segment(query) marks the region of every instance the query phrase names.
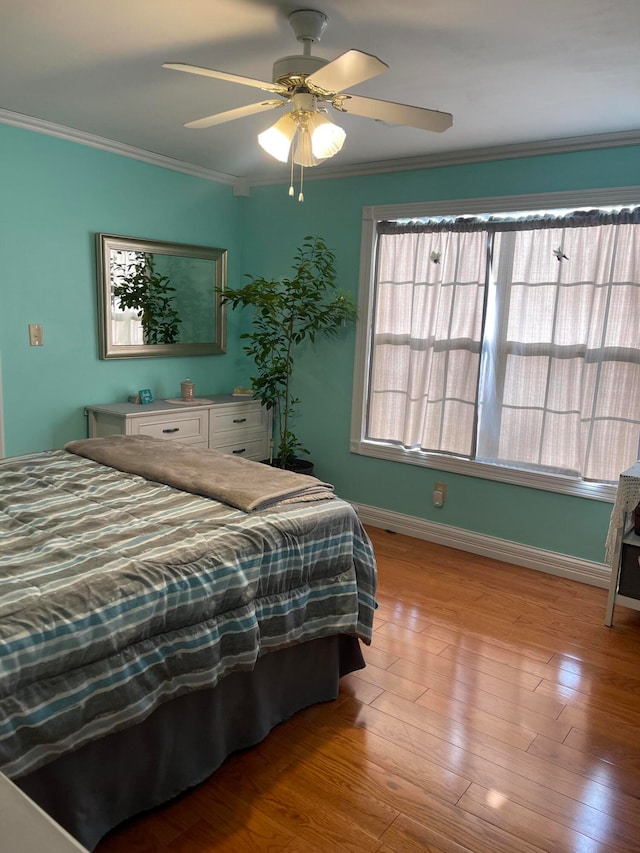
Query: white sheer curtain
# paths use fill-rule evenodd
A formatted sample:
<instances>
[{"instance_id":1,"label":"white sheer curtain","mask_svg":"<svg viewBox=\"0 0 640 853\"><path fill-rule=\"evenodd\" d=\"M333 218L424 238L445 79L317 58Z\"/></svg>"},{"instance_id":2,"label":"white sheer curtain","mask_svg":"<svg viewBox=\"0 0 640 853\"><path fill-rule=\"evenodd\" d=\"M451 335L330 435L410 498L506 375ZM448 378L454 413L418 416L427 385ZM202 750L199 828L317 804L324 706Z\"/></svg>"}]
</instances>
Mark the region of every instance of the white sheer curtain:
<instances>
[{"instance_id":1,"label":"white sheer curtain","mask_svg":"<svg viewBox=\"0 0 640 853\"><path fill-rule=\"evenodd\" d=\"M640 427L640 209L617 211L587 211L405 223L379 223L375 296L371 334L365 439L395 444L407 449L439 452L520 469L569 475L598 482L612 482L637 458Z\"/></svg>"},{"instance_id":2,"label":"white sheer curtain","mask_svg":"<svg viewBox=\"0 0 640 853\"><path fill-rule=\"evenodd\" d=\"M367 427L367 439L393 442L406 447L468 456L473 453L476 404L486 269L487 233L443 233L416 233L380 234L378 245L376 300L373 319Z\"/></svg>"},{"instance_id":3,"label":"white sheer curtain","mask_svg":"<svg viewBox=\"0 0 640 853\"><path fill-rule=\"evenodd\" d=\"M492 304L488 314L495 314L495 336L486 335L478 448L478 459L522 467L577 475L587 480L611 481L637 457L640 416L640 226L633 224L607 224L593 227L549 228L495 234L495 281L490 289Z\"/></svg>"}]
</instances>

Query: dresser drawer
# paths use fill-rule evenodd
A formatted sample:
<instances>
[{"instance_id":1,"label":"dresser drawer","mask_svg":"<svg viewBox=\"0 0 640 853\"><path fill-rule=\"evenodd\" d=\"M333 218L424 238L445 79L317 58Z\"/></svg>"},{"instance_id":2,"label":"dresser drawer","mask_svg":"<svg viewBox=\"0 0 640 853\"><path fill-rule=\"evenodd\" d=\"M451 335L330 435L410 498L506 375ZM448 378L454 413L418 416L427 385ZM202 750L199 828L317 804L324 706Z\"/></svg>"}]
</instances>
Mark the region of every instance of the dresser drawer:
<instances>
[{"instance_id":1,"label":"dresser drawer","mask_svg":"<svg viewBox=\"0 0 640 853\"><path fill-rule=\"evenodd\" d=\"M269 458L269 445L268 438L264 433L253 431L241 437L229 437L228 433L216 437L210 445L210 447L220 452L239 456L256 461L263 461Z\"/></svg>"},{"instance_id":2,"label":"dresser drawer","mask_svg":"<svg viewBox=\"0 0 640 853\"><path fill-rule=\"evenodd\" d=\"M217 407L211 410L209 436L209 447L224 452L259 461L269 458L270 428L271 419L269 414L258 401L243 401Z\"/></svg>"},{"instance_id":3,"label":"dresser drawer","mask_svg":"<svg viewBox=\"0 0 640 853\"><path fill-rule=\"evenodd\" d=\"M220 411L211 411L211 433L214 435L225 432L245 431L249 429L263 429L266 425L266 414L258 402L245 403L220 407Z\"/></svg>"},{"instance_id":4,"label":"dresser drawer","mask_svg":"<svg viewBox=\"0 0 640 853\"><path fill-rule=\"evenodd\" d=\"M178 415L166 414L149 415L143 418L137 418L131 419L130 433L170 440L175 440L191 444L202 444L206 447L208 440L208 411L195 411Z\"/></svg>"}]
</instances>

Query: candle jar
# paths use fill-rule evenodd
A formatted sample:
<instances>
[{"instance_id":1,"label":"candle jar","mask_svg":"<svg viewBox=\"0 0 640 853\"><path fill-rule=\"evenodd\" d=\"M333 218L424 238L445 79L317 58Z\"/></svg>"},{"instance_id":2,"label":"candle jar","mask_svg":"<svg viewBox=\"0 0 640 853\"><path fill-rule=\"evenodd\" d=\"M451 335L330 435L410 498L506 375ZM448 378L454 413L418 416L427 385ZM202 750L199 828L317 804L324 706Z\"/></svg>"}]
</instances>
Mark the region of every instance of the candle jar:
<instances>
[{"instance_id":1,"label":"candle jar","mask_svg":"<svg viewBox=\"0 0 640 853\"><path fill-rule=\"evenodd\" d=\"M192 401L195 396L195 384L188 378L180 383L181 395L182 399L186 401Z\"/></svg>"}]
</instances>

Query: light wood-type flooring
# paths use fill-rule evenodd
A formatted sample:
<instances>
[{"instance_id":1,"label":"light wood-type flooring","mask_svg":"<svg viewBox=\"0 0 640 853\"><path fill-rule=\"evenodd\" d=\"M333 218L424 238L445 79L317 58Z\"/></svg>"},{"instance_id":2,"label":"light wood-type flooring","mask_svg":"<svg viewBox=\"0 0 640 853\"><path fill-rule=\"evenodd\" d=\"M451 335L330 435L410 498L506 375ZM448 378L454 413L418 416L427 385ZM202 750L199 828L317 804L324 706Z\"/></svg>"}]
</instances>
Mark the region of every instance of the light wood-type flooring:
<instances>
[{"instance_id":1,"label":"light wood-type flooring","mask_svg":"<svg viewBox=\"0 0 640 853\"><path fill-rule=\"evenodd\" d=\"M344 678L338 700L308 709L275 729L261 745L232 757L208 781L159 809L129 822L102 840L97 853L205 853L209 851L295 853L425 851L432 853L590 853L598 851L640 852L640 613L616 607L613 629L604 627L606 591L369 527L379 565L379 607L372 646L366 650L367 669Z\"/></svg>"}]
</instances>

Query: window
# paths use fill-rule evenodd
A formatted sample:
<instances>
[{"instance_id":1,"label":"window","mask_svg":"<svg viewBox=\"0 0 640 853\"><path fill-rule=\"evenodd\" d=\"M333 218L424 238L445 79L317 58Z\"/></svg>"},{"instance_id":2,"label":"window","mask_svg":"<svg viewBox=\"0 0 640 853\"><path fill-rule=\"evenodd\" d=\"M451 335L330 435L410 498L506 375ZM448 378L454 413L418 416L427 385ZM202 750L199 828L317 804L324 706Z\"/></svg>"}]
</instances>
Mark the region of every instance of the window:
<instances>
[{"instance_id":1,"label":"window","mask_svg":"<svg viewBox=\"0 0 640 853\"><path fill-rule=\"evenodd\" d=\"M620 472L636 460L640 427L640 208L619 208L544 210L538 197L535 211L522 207L516 214L505 208L481 208L458 215L439 210L423 216L387 218L367 209L363 242L366 280L361 281L361 303L354 403L352 451L594 497L607 497Z\"/></svg>"}]
</instances>

